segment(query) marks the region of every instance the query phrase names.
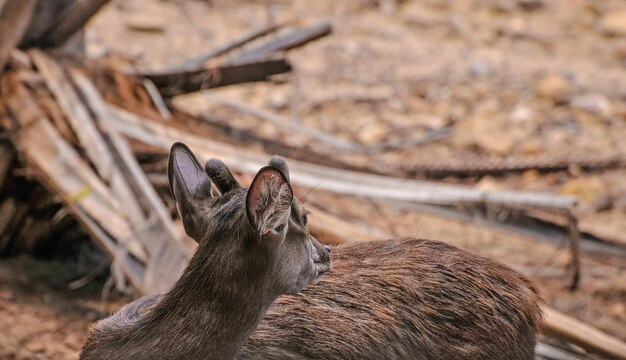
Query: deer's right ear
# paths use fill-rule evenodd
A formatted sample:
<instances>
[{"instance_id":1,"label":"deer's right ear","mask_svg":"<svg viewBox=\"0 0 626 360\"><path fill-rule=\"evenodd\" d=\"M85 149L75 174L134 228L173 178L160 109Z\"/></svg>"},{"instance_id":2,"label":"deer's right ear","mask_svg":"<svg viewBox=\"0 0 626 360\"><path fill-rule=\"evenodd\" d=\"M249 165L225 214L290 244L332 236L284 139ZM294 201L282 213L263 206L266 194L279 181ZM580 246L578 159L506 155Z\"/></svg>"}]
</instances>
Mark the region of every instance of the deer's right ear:
<instances>
[{"instance_id":1,"label":"deer's right ear","mask_svg":"<svg viewBox=\"0 0 626 360\"><path fill-rule=\"evenodd\" d=\"M185 144L177 142L173 144L170 153L168 165L168 177L171 192L177 204L183 223L186 233L197 241L201 240L197 237L201 235L196 228L196 201L211 197L211 183L203 168L193 153Z\"/></svg>"},{"instance_id":2,"label":"deer's right ear","mask_svg":"<svg viewBox=\"0 0 626 360\"><path fill-rule=\"evenodd\" d=\"M246 201L246 211L248 219L250 223L259 235L266 236L268 235L274 239L282 240L286 233L293 196L293 191L285 175L278 169L272 166L266 166L259 171L252 182L247 194Z\"/></svg>"}]
</instances>

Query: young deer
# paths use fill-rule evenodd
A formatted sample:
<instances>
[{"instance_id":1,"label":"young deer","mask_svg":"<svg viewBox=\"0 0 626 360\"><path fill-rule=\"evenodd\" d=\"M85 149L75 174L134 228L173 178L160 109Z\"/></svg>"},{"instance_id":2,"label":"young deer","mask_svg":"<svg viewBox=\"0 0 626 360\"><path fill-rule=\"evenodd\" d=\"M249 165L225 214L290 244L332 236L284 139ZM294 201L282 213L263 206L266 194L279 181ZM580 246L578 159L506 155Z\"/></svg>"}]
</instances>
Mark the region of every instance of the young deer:
<instances>
[{"instance_id":1,"label":"young deer","mask_svg":"<svg viewBox=\"0 0 626 360\"><path fill-rule=\"evenodd\" d=\"M306 227L306 217L293 195L291 187L284 173L286 166L282 158L273 158L269 165L259 170L247 192L239 185L229 171L224 171L220 162L207 167L221 170L214 177L218 179L221 196L211 197L211 183L203 168L190 150L182 143L172 145L169 161L168 173L171 190L179 209L186 233L198 242L198 248L181 277L169 292L142 298L128 305L112 316L97 323L90 330L80 359L233 359L272 302L281 294L296 294L307 284L313 282L330 269L330 259L328 250L311 237Z\"/></svg>"},{"instance_id":2,"label":"young deer","mask_svg":"<svg viewBox=\"0 0 626 360\"><path fill-rule=\"evenodd\" d=\"M414 239L397 239L342 245L333 250L333 272L325 276L317 286L309 287L297 295L281 297L268 311L258 327L241 350L238 359L322 359L326 360L367 359L419 359L426 360L489 359L524 360L533 358L537 330L541 317L537 294L531 283L521 275L491 260L474 255L445 243ZM225 166L210 162L208 172L221 190L231 186L220 179L233 177Z\"/></svg>"}]
</instances>

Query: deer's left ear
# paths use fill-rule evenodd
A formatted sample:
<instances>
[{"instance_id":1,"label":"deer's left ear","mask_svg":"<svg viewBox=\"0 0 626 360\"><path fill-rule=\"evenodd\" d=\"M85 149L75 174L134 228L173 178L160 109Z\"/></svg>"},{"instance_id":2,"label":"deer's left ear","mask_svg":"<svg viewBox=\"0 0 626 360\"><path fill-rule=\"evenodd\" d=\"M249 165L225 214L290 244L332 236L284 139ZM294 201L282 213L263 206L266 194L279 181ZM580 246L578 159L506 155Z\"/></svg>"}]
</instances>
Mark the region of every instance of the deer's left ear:
<instances>
[{"instance_id":1,"label":"deer's left ear","mask_svg":"<svg viewBox=\"0 0 626 360\"><path fill-rule=\"evenodd\" d=\"M248 219L253 228L261 235L265 236L269 235L273 238L284 238L286 232L293 199L293 191L288 181L282 171L275 167L271 166L266 166L259 171L255 177L247 193L246 202L246 210Z\"/></svg>"},{"instance_id":2,"label":"deer's left ear","mask_svg":"<svg viewBox=\"0 0 626 360\"><path fill-rule=\"evenodd\" d=\"M202 224L202 220L197 212L198 206L202 202L211 197L211 183L203 168L198 161L195 156L187 146L181 143L175 143L171 148L168 165L168 176L170 189L178 207L186 233L195 240L199 241L202 235L202 231L197 228Z\"/></svg>"}]
</instances>

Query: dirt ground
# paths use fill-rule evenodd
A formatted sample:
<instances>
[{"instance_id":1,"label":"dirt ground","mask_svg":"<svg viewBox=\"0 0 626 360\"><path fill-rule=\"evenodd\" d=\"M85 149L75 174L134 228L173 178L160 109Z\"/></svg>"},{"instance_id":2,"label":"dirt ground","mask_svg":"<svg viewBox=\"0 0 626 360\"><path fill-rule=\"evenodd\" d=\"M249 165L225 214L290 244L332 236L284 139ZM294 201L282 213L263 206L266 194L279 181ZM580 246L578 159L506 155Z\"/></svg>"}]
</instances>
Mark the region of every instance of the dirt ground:
<instances>
[{"instance_id":1,"label":"dirt ground","mask_svg":"<svg viewBox=\"0 0 626 360\"><path fill-rule=\"evenodd\" d=\"M339 158L354 165L377 164L389 166L467 161L477 158L611 156L626 154L626 4L619 0L542 0L306 1L245 1L131 0L114 1L91 22L86 34L88 56L97 57L114 54L133 60L138 67L154 69L177 63L225 43L273 21L295 21L303 25L329 19L334 34L289 53L295 70L285 83L246 84L214 91L218 94L284 115L306 128L319 130L365 145L396 143L420 137L434 130L453 127L454 135L442 141L409 149L369 155L332 152ZM573 293L567 289L567 241L558 246L517 234L433 216L411 210L314 192L310 200L357 223L380 229L395 236L415 236L442 240L498 260L529 276L537 285L545 302L626 341L626 265L583 254L581 287ZM76 359L88 325L126 300L101 301L101 280L78 290L68 290L67 285L81 275L65 264L20 258L0 261L0 359ZM581 227L616 241L626 241L626 169L587 172L574 168L544 175L534 171L498 177L443 179L497 189L549 191L580 196L582 203ZM236 112L199 95L177 99L190 113L208 113L228 120L231 125L296 144L309 139ZM312 144L324 152L325 144Z\"/></svg>"}]
</instances>

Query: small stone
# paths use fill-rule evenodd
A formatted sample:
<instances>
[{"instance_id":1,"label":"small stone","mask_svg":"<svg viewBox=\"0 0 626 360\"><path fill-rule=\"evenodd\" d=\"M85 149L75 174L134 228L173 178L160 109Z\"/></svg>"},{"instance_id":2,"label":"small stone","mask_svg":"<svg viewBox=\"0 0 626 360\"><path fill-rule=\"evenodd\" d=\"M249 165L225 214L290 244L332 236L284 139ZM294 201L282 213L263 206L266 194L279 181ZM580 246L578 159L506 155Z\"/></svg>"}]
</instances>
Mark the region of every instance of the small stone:
<instances>
[{"instance_id":1,"label":"small stone","mask_svg":"<svg viewBox=\"0 0 626 360\"><path fill-rule=\"evenodd\" d=\"M515 106L511 113L511 121L514 123L518 124L527 122L533 120L535 114L534 113L531 109L526 106L520 105L516 105L518 106Z\"/></svg>"},{"instance_id":2,"label":"small stone","mask_svg":"<svg viewBox=\"0 0 626 360\"><path fill-rule=\"evenodd\" d=\"M389 130L384 123L380 122L381 123L375 123L371 125L364 128L359 134L359 140L363 143L369 145L380 143L388 134Z\"/></svg>"},{"instance_id":3,"label":"small stone","mask_svg":"<svg viewBox=\"0 0 626 360\"><path fill-rule=\"evenodd\" d=\"M491 66L486 62L480 59L475 59L471 61L470 67L472 75L481 77L488 76L491 72Z\"/></svg>"},{"instance_id":4,"label":"small stone","mask_svg":"<svg viewBox=\"0 0 626 360\"><path fill-rule=\"evenodd\" d=\"M165 27L163 20L159 17L154 15L142 13L133 15L128 19L126 23L126 27L131 30L139 32L162 33Z\"/></svg>"},{"instance_id":5,"label":"small stone","mask_svg":"<svg viewBox=\"0 0 626 360\"><path fill-rule=\"evenodd\" d=\"M604 16L601 21L600 27L603 33L610 36L626 36L626 11L619 11Z\"/></svg>"},{"instance_id":6,"label":"small stone","mask_svg":"<svg viewBox=\"0 0 626 360\"><path fill-rule=\"evenodd\" d=\"M570 83L566 79L561 76L557 74L549 74L542 79L539 84L536 90L537 94L542 97L553 101L557 103L565 102L572 93L572 88Z\"/></svg>"},{"instance_id":7,"label":"small stone","mask_svg":"<svg viewBox=\"0 0 626 360\"><path fill-rule=\"evenodd\" d=\"M626 304L622 303L617 303L610 307L609 312L611 315L617 318L626 319Z\"/></svg>"},{"instance_id":8,"label":"small stone","mask_svg":"<svg viewBox=\"0 0 626 360\"><path fill-rule=\"evenodd\" d=\"M571 106L585 111L605 117L612 117L613 111L611 103L607 97L603 95L599 94L586 94L582 95L573 97L570 101Z\"/></svg>"},{"instance_id":9,"label":"small stone","mask_svg":"<svg viewBox=\"0 0 626 360\"><path fill-rule=\"evenodd\" d=\"M275 92L270 95L269 103L273 108L282 110L286 108L288 104L288 102L287 95L283 92Z\"/></svg>"},{"instance_id":10,"label":"small stone","mask_svg":"<svg viewBox=\"0 0 626 360\"><path fill-rule=\"evenodd\" d=\"M502 185L493 177L489 175L486 175L479 180L475 187L480 190L485 191L489 191L500 190L502 189Z\"/></svg>"},{"instance_id":11,"label":"small stone","mask_svg":"<svg viewBox=\"0 0 626 360\"><path fill-rule=\"evenodd\" d=\"M529 155L538 155L543 152L543 147L541 143L540 142L531 140L522 144L521 150L524 154Z\"/></svg>"}]
</instances>

